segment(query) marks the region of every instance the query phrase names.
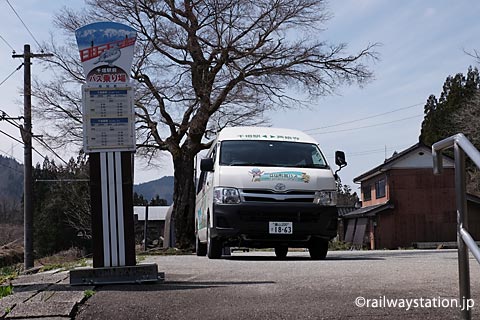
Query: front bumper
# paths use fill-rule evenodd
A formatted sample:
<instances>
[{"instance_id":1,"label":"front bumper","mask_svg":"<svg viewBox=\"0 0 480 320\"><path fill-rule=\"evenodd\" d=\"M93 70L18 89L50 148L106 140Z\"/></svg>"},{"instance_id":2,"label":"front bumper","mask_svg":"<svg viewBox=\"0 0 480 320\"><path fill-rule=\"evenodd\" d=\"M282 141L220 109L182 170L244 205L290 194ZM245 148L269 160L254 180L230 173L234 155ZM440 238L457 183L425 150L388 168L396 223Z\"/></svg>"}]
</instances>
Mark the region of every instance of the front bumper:
<instances>
[{"instance_id":1,"label":"front bumper","mask_svg":"<svg viewBox=\"0 0 480 320\"><path fill-rule=\"evenodd\" d=\"M219 237L226 245L265 248L283 245L290 247L305 247L312 237L316 237L329 240L337 235L337 208L320 206L312 203L242 203L234 205L214 204L212 237ZM269 234L269 222L293 222L293 233L288 235L284 234Z\"/></svg>"}]
</instances>

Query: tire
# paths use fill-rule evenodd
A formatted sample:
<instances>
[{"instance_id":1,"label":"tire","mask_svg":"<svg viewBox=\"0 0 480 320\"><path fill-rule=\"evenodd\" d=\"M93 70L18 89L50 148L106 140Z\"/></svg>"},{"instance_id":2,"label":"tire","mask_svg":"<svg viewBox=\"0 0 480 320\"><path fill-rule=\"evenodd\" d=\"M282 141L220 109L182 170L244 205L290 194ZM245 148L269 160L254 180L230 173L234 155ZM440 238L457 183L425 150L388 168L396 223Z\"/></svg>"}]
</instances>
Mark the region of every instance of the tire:
<instances>
[{"instance_id":1,"label":"tire","mask_svg":"<svg viewBox=\"0 0 480 320\"><path fill-rule=\"evenodd\" d=\"M198 232L196 235L196 255L199 256L206 256L207 252L207 245L200 242L199 238L198 237Z\"/></svg>"},{"instance_id":2,"label":"tire","mask_svg":"<svg viewBox=\"0 0 480 320\"><path fill-rule=\"evenodd\" d=\"M309 249L310 256L312 260L323 260L326 258L328 250L328 241L323 239L317 238L313 238L308 249Z\"/></svg>"},{"instance_id":3,"label":"tire","mask_svg":"<svg viewBox=\"0 0 480 320\"><path fill-rule=\"evenodd\" d=\"M211 236L211 232L209 224L207 227L207 255L209 259L220 259L222 256L222 243L216 238L212 238Z\"/></svg>"},{"instance_id":4,"label":"tire","mask_svg":"<svg viewBox=\"0 0 480 320\"><path fill-rule=\"evenodd\" d=\"M284 246L278 246L280 247L275 247L275 254L278 259L285 259L287 255L288 251L288 247Z\"/></svg>"}]
</instances>

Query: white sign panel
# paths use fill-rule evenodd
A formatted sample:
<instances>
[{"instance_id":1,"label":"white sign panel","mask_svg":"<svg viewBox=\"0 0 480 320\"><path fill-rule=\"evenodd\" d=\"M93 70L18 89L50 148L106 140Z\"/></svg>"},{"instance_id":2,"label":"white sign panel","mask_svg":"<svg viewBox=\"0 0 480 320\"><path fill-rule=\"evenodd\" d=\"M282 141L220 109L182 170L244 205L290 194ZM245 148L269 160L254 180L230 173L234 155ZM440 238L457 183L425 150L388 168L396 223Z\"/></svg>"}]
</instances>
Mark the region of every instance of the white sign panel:
<instances>
[{"instance_id":1,"label":"white sign panel","mask_svg":"<svg viewBox=\"0 0 480 320\"><path fill-rule=\"evenodd\" d=\"M134 29L126 25L109 21L92 23L77 29L75 33L81 61L83 66L87 85L83 87L83 113L84 147L85 152L135 151L135 119L133 105L133 97L132 88L129 84L129 75L131 71L134 53L134 47L137 35Z\"/></svg>"},{"instance_id":2,"label":"white sign panel","mask_svg":"<svg viewBox=\"0 0 480 320\"><path fill-rule=\"evenodd\" d=\"M83 86L83 110L84 150L86 153L107 151L135 151L135 121L133 107L133 93L132 87L124 87L106 88Z\"/></svg>"}]
</instances>

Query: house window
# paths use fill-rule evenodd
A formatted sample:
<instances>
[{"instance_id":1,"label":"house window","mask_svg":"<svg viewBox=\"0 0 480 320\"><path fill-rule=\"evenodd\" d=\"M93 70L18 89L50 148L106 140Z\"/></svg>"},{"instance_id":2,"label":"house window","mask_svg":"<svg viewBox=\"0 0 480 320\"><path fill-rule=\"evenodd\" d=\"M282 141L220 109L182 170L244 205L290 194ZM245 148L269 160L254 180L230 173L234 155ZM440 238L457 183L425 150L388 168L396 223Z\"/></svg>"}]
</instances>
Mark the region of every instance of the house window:
<instances>
[{"instance_id":1,"label":"house window","mask_svg":"<svg viewBox=\"0 0 480 320\"><path fill-rule=\"evenodd\" d=\"M378 198L382 198L386 196L386 181L385 179L381 179L375 183L376 196L377 200Z\"/></svg>"},{"instance_id":2,"label":"house window","mask_svg":"<svg viewBox=\"0 0 480 320\"><path fill-rule=\"evenodd\" d=\"M369 185L362 187L363 199L363 201L367 201L371 200L371 186Z\"/></svg>"}]
</instances>

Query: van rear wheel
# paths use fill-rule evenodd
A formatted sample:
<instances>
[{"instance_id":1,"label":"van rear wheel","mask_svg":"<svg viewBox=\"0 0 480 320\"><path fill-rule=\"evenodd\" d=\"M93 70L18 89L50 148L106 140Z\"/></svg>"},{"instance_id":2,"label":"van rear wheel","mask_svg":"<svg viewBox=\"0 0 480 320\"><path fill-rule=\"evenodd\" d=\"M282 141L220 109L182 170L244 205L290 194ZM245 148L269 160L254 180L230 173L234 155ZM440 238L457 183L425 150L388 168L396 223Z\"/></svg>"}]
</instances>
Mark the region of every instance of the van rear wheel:
<instances>
[{"instance_id":1,"label":"van rear wheel","mask_svg":"<svg viewBox=\"0 0 480 320\"><path fill-rule=\"evenodd\" d=\"M222 243L216 238L212 238L211 233L210 227L208 224L207 229L207 254L208 258L213 259L217 259L221 258L222 254Z\"/></svg>"},{"instance_id":2,"label":"van rear wheel","mask_svg":"<svg viewBox=\"0 0 480 320\"><path fill-rule=\"evenodd\" d=\"M310 242L309 247L308 247L311 259L314 260L321 260L325 259L328 251L328 241L320 238L314 238L310 240Z\"/></svg>"}]
</instances>

